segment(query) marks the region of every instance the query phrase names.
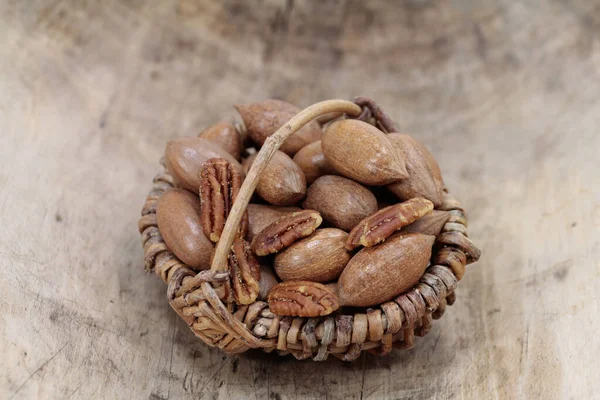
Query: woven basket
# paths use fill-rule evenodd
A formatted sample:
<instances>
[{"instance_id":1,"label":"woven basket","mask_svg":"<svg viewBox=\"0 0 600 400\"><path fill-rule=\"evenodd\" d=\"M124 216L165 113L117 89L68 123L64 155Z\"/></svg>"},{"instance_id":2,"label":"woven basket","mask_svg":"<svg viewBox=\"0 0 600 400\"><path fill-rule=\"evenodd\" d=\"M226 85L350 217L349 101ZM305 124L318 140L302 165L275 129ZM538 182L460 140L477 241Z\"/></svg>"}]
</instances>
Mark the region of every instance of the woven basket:
<instances>
[{"instance_id":1,"label":"woven basket","mask_svg":"<svg viewBox=\"0 0 600 400\"><path fill-rule=\"evenodd\" d=\"M372 308L364 309L352 315L341 314L318 318L282 317L270 312L267 302L257 301L250 305L239 306L229 299L229 274L227 268L227 255L234 239L235 233L262 171L284 140L314 118L333 112L344 113L350 118L373 119L384 132L397 132L395 125L375 103L367 99L357 98L354 102L335 100L320 102L303 110L271 136L262 147L240 190L215 250L210 270L196 272L180 261L167 247L157 226L156 210L159 199L165 190L174 186L173 180L162 163L162 171L153 179L153 187L145 202L139 224L145 255L146 271L154 271L168 285L167 296L170 305L188 325L195 335L211 346L219 347L228 353L240 353L252 348L260 348L267 352L275 350L281 355L291 354L298 359L324 360L331 354L345 361L356 360L364 349L379 355L387 354L394 348L407 349L414 346L415 336L423 336L429 332L433 319L440 319L447 307L455 302L455 288L465 272L465 266L479 258L480 253L467 236L467 221L464 209L445 189L443 204L438 209L450 212L451 217L437 237L432 256L432 261L418 284L393 300Z\"/></svg>"}]
</instances>

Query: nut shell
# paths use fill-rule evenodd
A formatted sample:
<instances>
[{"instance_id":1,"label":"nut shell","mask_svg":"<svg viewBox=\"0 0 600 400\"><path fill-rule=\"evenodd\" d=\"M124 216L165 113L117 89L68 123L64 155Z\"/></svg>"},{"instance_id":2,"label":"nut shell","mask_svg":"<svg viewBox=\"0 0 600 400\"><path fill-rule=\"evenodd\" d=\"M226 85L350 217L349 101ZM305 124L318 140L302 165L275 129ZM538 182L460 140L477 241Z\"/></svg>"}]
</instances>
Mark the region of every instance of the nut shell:
<instances>
[{"instance_id":1,"label":"nut shell","mask_svg":"<svg viewBox=\"0 0 600 400\"><path fill-rule=\"evenodd\" d=\"M163 193L157 205L157 224L160 232L168 248L183 262L193 269L202 270L210 268L210 261L213 245L208 238L204 235L201 220L201 206L199 198L184 189L172 188Z\"/></svg>"},{"instance_id":2,"label":"nut shell","mask_svg":"<svg viewBox=\"0 0 600 400\"><path fill-rule=\"evenodd\" d=\"M414 222L407 226L402 228L402 232L409 232L420 233L428 235L438 236L442 230L442 229L451 216L450 212L438 210L433 210L432 212L418 219Z\"/></svg>"},{"instance_id":3,"label":"nut shell","mask_svg":"<svg viewBox=\"0 0 600 400\"><path fill-rule=\"evenodd\" d=\"M259 292L258 299L262 301L266 301L268 294L272 288L280 282L271 268L262 264L260 267L260 271Z\"/></svg>"},{"instance_id":4,"label":"nut shell","mask_svg":"<svg viewBox=\"0 0 600 400\"><path fill-rule=\"evenodd\" d=\"M313 209L318 210L322 217L336 227L348 232L363 219L377 211L377 200L372 192L362 185L344 177L331 175L327 175L319 178L308 188L306 198L303 204L303 208Z\"/></svg>"},{"instance_id":5,"label":"nut shell","mask_svg":"<svg viewBox=\"0 0 600 400\"><path fill-rule=\"evenodd\" d=\"M183 137L169 141L166 146L165 153L165 163L176 185L185 189L193 193L198 193L201 182L201 172L203 164L211 158L223 158L232 163L239 172L244 175L241 165L228 153L218 145L208 140L197 137Z\"/></svg>"},{"instance_id":6,"label":"nut shell","mask_svg":"<svg viewBox=\"0 0 600 400\"><path fill-rule=\"evenodd\" d=\"M306 280L324 283L337 279L353 255L344 248L348 234L340 229L332 228L318 229L311 235L294 243L286 249L278 253L274 260L274 267L277 274L282 281L299 280Z\"/></svg>"},{"instance_id":7,"label":"nut shell","mask_svg":"<svg viewBox=\"0 0 600 400\"><path fill-rule=\"evenodd\" d=\"M383 132L368 123L358 120L347 119L333 122L322 136L322 147L326 160L340 174L366 185L385 185L408 177L403 156Z\"/></svg>"},{"instance_id":8,"label":"nut shell","mask_svg":"<svg viewBox=\"0 0 600 400\"><path fill-rule=\"evenodd\" d=\"M402 200L407 200L418 197L425 198L433 202L436 208L442 204L444 183L439 165L430 152L419 142L409 135L394 133L387 135L394 145L404 156L409 177L389 185L389 190Z\"/></svg>"},{"instance_id":9,"label":"nut shell","mask_svg":"<svg viewBox=\"0 0 600 400\"><path fill-rule=\"evenodd\" d=\"M298 165L287 155L281 151L277 151L261 175L255 190L259 196L271 204L276 205L292 205L303 199L306 193L306 182L304 174ZM246 160L248 171L257 156L253 155Z\"/></svg>"},{"instance_id":10,"label":"nut shell","mask_svg":"<svg viewBox=\"0 0 600 400\"><path fill-rule=\"evenodd\" d=\"M244 105L237 105L235 106L245 124L248 134L253 141L261 147L266 139L293 117L302 110L294 105L280 100L272 99L268 99L263 101ZM311 121L304 126L291 136L281 145L280 150L288 155L292 156L304 146L320 139L322 132L320 125L316 121Z\"/></svg>"},{"instance_id":11,"label":"nut shell","mask_svg":"<svg viewBox=\"0 0 600 400\"><path fill-rule=\"evenodd\" d=\"M392 299L410 288L417 283L427 267L431 255L435 237L421 234L399 232L378 246L365 248L358 252L350 261L342 273L338 281L338 285L340 304L346 306L356 306L365 307L377 305Z\"/></svg>"},{"instance_id":12,"label":"nut shell","mask_svg":"<svg viewBox=\"0 0 600 400\"><path fill-rule=\"evenodd\" d=\"M335 170L331 167L325 158L321 145L321 140L308 144L295 154L293 160L302 170L309 185L321 176L335 174Z\"/></svg>"},{"instance_id":13,"label":"nut shell","mask_svg":"<svg viewBox=\"0 0 600 400\"><path fill-rule=\"evenodd\" d=\"M218 145L237 160L240 160L242 149L242 141L241 136L234 125L226 121L221 121L203 130L198 136L214 143Z\"/></svg>"}]
</instances>

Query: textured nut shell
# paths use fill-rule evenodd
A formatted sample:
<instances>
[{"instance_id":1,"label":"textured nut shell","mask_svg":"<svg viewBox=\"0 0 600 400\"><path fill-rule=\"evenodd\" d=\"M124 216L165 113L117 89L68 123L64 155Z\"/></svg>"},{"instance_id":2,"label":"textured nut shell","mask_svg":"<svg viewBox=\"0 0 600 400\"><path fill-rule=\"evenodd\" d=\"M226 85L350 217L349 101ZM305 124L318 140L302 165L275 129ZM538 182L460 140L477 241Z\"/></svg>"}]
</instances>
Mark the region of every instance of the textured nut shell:
<instances>
[{"instance_id":1,"label":"textured nut shell","mask_svg":"<svg viewBox=\"0 0 600 400\"><path fill-rule=\"evenodd\" d=\"M279 282L275 274L271 268L262 264L260 267L260 271L259 292L258 299L262 301L266 301L268 294L272 288Z\"/></svg>"},{"instance_id":2,"label":"textured nut shell","mask_svg":"<svg viewBox=\"0 0 600 400\"><path fill-rule=\"evenodd\" d=\"M234 125L226 121L222 121L207 128L201 132L198 136L214 143L218 145L231 155L237 160L240 160L242 148L242 141L240 133L237 130Z\"/></svg>"},{"instance_id":3,"label":"textured nut shell","mask_svg":"<svg viewBox=\"0 0 600 400\"><path fill-rule=\"evenodd\" d=\"M338 284L340 304L346 306L374 306L389 300L409 289L418 282L429 262L435 237L421 234L399 232L378 246L362 249L351 259L339 278Z\"/></svg>"},{"instance_id":4,"label":"textured nut shell","mask_svg":"<svg viewBox=\"0 0 600 400\"><path fill-rule=\"evenodd\" d=\"M436 207L440 206L442 202L444 184L440 168L437 162L428 150L419 142L409 135L394 133L388 135L389 139L404 156L409 177L389 185L388 188L397 196L402 200L406 200L417 197L426 198L433 202Z\"/></svg>"},{"instance_id":5,"label":"textured nut shell","mask_svg":"<svg viewBox=\"0 0 600 400\"><path fill-rule=\"evenodd\" d=\"M315 317L328 315L339 308L339 302L335 294L328 289L325 285L319 283L307 281L290 281L280 283L270 290L268 297L269 308L273 313L286 316Z\"/></svg>"},{"instance_id":6,"label":"textured nut shell","mask_svg":"<svg viewBox=\"0 0 600 400\"><path fill-rule=\"evenodd\" d=\"M157 205L157 225L162 236L169 249L183 262L194 269L202 270L210 268L210 261L213 245L203 232L201 221L201 206L199 198L185 190L173 188L164 192Z\"/></svg>"},{"instance_id":7,"label":"textured nut shell","mask_svg":"<svg viewBox=\"0 0 600 400\"><path fill-rule=\"evenodd\" d=\"M413 223L407 226L402 228L402 232L409 232L420 233L428 235L438 236L446 222L447 222L451 215L448 211L433 210L432 212L420 218Z\"/></svg>"},{"instance_id":8,"label":"textured nut shell","mask_svg":"<svg viewBox=\"0 0 600 400\"><path fill-rule=\"evenodd\" d=\"M327 175L319 178L307 189L307 196L303 204L304 208L318 210L322 217L336 227L348 232L363 219L377 211L377 201L373 193L363 186L349 179L343 177L331 175Z\"/></svg>"},{"instance_id":9,"label":"textured nut shell","mask_svg":"<svg viewBox=\"0 0 600 400\"><path fill-rule=\"evenodd\" d=\"M293 160L302 170L309 185L321 176L334 174L335 170L329 165L323 153L321 145L321 141L316 141L305 146L294 156Z\"/></svg>"},{"instance_id":10,"label":"textured nut shell","mask_svg":"<svg viewBox=\"0 0 600 400\"><path fill-rule=\"evenodd\" d=\"M385 185L408 177L403 156L396 148L382 131L367 123L357 120L340 120L332 123L324 133L322 137L322 147L326 158L330 165L340 174L367 185Z\"/></svg>"},{"instance_id":11,"label":"textured nut shell","mask_svg":"<svg viewBox=\"0 0 600 400\"><path fill-rule=\"evenodd\" d=\"M216 144L208 140L197 137L181 137L167 143L165 153L165 163L167 168L171 174L176 185L186 189L193 193L198 193L201 182L200 172L204 163L211 158L223 158L232 163L237 170L244 175L241 165L228 153Z\"/></svg>"},{"instance_id":12,"label":"textured nut shell","mask_svg":"<svg viewBox=\"0 0 600 400\"><path fill-rule=\"evenodd\" d=\"M266 139L293 117L302 110L294 105L283 101L272 99L268 99L263 101L244 105L237 105L235 106L245 124L248 134L252 140L260 146L263 145ZM319 140L322 133L320 125L316 121L311 121L291 136L281 145L280 150L289 155L293 155L303 147L309 143Z\"/></svg>"},{"instance_id":13,"label":"textured nut shell","mask_svg":"<svg viewBox=\"0 0 600 400\"><path fill-rule=\"evenodd\" d=\"M274 267L277 274L282 281L297 280L306 280L324 283L337 279L351 258L352 254L344 249L345 242L348 236L347 232L334 228L317 229L312 235L294 243L289 247L276 255L274 262Z\"/></svg>"},{"instance_id":14,"label":"textured nut shell","mask_svg":"<svg viewBox=\"0 0 600 400\"><path fill-rule=\"evenodd\" d=\"M254 204L250 203L247 208L248 216L248 229L247 236L250 241L265 228L283 215L299 211L302 210L298 207L288 206L273 206L258 204Z\"/></svg>"},{"instance_id":15,"label":"textured nut shell","mask_svg":"<svg viewBox=\"0 0 600 400\"><path fill-rule=\"evenodd\" d=\"M287 155L281 151L277 151L268 165L261 175L255 190L258 195L268 202L274 205L292 205L302 200L306 193L306 182L304 174L298 165ZM248 158L248 169L251 167L256 155L254 155Z\"/></svg>"}]
</instances>

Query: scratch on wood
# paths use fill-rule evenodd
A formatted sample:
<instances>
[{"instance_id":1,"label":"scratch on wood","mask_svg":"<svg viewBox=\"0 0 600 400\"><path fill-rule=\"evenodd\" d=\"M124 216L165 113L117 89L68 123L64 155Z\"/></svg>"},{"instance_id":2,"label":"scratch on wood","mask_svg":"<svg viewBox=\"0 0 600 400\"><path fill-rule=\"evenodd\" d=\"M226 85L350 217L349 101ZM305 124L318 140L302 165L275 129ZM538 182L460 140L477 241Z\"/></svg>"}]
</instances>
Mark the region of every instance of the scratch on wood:
<instances>
[{"instance_id":1,"label":"scratch on wood","mask_svg":"<svg viewBox=\"0 0 600 400\"><path fill-rule=\"evenodd\" d=\"M169 371L168 386L167 399L171 398L170 397L171 387L172 374L173 354L173 353L175 341L175 334L177 327L176 322L176 315L173 315L173 323L172 321L173 330L170 355Z\"/></svg>"},{"instance_id":2,"label":"scratch on wood","mask_svg":"<svg viewBox=\"0 0 600 400\"><path fill-rule=\"evenodd\" d=\"M384 385L382 384L380 384L378 385L365 396L364 395L364 399L366 399L370 397L372 395Z\"/></svg>"},{"instance_id":3,"label":"scratch on wood","mask_svg":"<svg viewBox=\"0 0 600 400\"><path fill-rule=\"evenodd\" d=\"M477 52L481 58L485 60L487 56L487 42L479 24L475 23L474 28L474 32L476 39L476 44Z\"/></svg>"},{"instance_id":4,"label":"scratch on wood","mask_svg":"<svg viewBox=\"0 0 600 400\"><path fill-rule=\"evenodd\" d=\"M361 386L360 399L363 400L364 391L364 387L366 371L366 367L367 363L366 354L363 354L362 359L363 363L362 376Z\"/></svg>"},{"instance_id":5,"label":"scratch on wood","mask_svg":"<svg viewBox=\"0 0 600 400\"><path fill-rule=\"evenodd\" d=\"M431 353L435 353L435 349L436 349L441 336L441 330L438 330L438 334L437 334L436 338L432 347Z\"/></svg>"},{"instance_id":6,"label":"scratch on wood","mask_svg":"<svg viewBox=\"0 0 600 400\"><path fill-rule=\"evenodd\" d=\"M13 399L26 384L33 376L47 365L69 344L70 344L70 341L69 341L63 345L57 352L46 361L31 374L29 376L17 389L9 399Z\"/></svg>"},{"instance_id":7,"label":"scratch on wood","mask_svg":"<svg viewBox=\"0 0 600 400\"><path fill-rule=\"evenodd\" d=\"M227 362L228 361L223 361L220 366L211 377L207 379L205 383L200 390L200 392L201 394L211 381L212 382L216 375L223 369Z\"/></svg>"},{"instance_id":8,"label":"scratch on wood","mask_svg":"<svg viewBox=\"0 0 600 400\"><path fill-rule=\"evenodd\" d=\"M85 381L83 382L79 385L78 386L71 394L67 399L67 400L71 398L78 392L85 382Z\"/></svg>"},{"instance_id":9,"label":"scratch on wood","mask_svg":"<svg viewBox=\"0 0 600 400\"><path fill-rule=\"evenodd\" d=\"M194 350L193 355L193 359L192 370L190 378L190 391L193 395L194 391L194 380L195 364L197 356L197 352L198 351Z\"/></svg>"}]
</instances>

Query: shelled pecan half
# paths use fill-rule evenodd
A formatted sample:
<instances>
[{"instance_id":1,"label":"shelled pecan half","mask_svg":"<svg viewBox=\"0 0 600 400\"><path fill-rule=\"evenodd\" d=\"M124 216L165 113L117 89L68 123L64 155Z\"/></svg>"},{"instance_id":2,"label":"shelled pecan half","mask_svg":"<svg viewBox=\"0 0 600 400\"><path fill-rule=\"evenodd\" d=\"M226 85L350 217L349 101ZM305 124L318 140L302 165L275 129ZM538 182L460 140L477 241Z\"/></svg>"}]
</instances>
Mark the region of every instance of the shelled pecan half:
<instances>
[{"instance_id":1,"label":"shelled pecan half","mask_svg":"<svg viewBox=\"0 0 600 400\"><path fill-rule=\"evenodd\" d=\"M272 312L276 314L286 316L315 317L328 315L339 308L339 302L335 294L324 285L319 283L308 281L290 281L280 283L273 287L269 293L268 298L269 307Z\"/></svg>"},{"instance_id":2,"label":"shelled pecan half","mask_svg":"<svg viewBox=\"0 0 600 400\"><path fill-rule=\"evenodd\" d=\"M415 198L382 209L358 223L351 231L346 242L346 249L351 250L361 246L370 247L375 245L383 241L389 237L395 232L405 226L411 224L433 210L433 203L427 199L419 198Z\"/></svg>"},{"instance_id":3,"label":"shelled pecan half","mask_svg":"<svg viewBox=\"0 0 600 400\"><path fill-rule=\"evenodd\" d=\"M259 286L260 276L260 265L252 253L250 243L241 238L235 240L228 258L228 262L230 271L230 277L233 290L234 299L237 304L244 305L252 304L257 299L260 290Z\"/></svg>"},{"instance_id":4,"label":"shelled pecan half","mask_svg":"<svg viewBox=\"0 0 600 400\"><path fill-rule=\"evenodd\" d=\"M208 160L203 166L201 173L201 179L200 194L202 206L201 213L203 230L206 236L213 242L217 242L222 234L225 222L231 210L234 201L240 189L242 181L241 174L236 169L233 164L222 158L214 158ZM239 229L239 236L244 237L246 233L248 222L247 213L245 210Z\"/></svg>"},{"instance_id":5,"label":"shelled pecan half","mask_svg":"<svg viewBox=\"0 0 600 400\"><path fill-rule=\"evenodd\" d=\"M265 256L269 254L276 253L280 250L287 247L295 241L313 233L322 222L322 217L317 211L311 210L304 210L288 214L281 217L261 231L254 239L252 243L252 249L255 254L259 256Z\"/></svg>"}]
</instances>

